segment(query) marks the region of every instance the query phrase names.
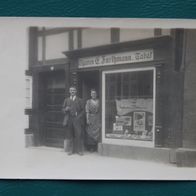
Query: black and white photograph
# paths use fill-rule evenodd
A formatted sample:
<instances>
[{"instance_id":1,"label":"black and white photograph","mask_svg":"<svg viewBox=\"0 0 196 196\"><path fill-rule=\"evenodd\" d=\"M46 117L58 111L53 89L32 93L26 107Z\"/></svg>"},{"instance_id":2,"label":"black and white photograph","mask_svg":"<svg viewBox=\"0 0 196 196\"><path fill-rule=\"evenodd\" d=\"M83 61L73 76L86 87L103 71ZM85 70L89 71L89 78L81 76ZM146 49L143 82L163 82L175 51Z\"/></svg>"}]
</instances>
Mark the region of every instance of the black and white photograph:
<instances>
[{"instance_id":1,"label":"black and white photograph","mask_svg":"<svg viewBox=\"0 0 196 196\"><path fill-rule=\"evenodd\" d=\"M1 78L0 151L1 156L0 169L0 178L23 179L105 179L116 180L120 179L155 180L196 180L196 54L196 20L143 19L75 18L0 18L0 46Z\"/></svg>"}]
</instances>

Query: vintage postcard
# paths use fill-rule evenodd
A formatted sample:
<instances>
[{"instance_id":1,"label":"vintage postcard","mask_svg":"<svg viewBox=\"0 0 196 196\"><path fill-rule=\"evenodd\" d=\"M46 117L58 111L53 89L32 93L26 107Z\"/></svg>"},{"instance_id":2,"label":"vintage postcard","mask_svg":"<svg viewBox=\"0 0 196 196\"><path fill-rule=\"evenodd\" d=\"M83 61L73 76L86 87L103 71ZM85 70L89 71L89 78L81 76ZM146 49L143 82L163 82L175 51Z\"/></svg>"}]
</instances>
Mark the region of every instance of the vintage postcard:
<instances>
[{"instance_id":1,"label":"vintage postcard","mask_svg":"<svg viewBox=\"0 0 196 196\"><path fill-rule=\"evenodd\" d=\"M196 20L121 19L75 18L0 18L0 30L1 94L0 154L2 158L0 164L0 178L29 179L114 179L167 180L196 180L196 65Z\"/></svg>"}]
</instances>

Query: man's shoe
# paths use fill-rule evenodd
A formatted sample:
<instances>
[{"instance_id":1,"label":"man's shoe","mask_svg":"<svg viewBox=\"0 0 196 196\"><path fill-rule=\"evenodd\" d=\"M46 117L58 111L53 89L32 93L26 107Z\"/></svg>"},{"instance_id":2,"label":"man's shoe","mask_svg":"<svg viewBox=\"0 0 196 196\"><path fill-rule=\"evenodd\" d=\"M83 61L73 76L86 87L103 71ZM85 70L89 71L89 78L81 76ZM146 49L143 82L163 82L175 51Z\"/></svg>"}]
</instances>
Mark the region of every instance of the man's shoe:
<instances>
[{"instance_id":1,"label":"man's shoe","mask_svg":"<svg viewBox=\"0 0 196 196\"><path fill-rule=\"evenodd\" d=\"M73 154L73 152L68 152L68 154L69 156Z\"/></svg>"},{"instance_id":2,"label":"man's shoe","mask_svg":"<svg viewBox=\"0 0 196 196\"><path fill-rule=\"evenodd\" d=\"M79 155L82 156L84 155L83 152L78 152Z\"/></svg>"}]
</instances>

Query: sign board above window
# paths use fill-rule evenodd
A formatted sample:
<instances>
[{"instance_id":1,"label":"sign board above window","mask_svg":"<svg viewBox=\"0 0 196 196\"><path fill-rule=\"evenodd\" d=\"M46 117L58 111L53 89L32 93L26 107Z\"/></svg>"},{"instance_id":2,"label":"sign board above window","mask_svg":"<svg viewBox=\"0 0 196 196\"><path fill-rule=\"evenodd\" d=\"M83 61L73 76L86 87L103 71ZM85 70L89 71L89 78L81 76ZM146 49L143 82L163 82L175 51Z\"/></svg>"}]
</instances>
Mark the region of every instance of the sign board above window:
<instances>
[{"instance_id":1,"label":"sign board above window","mask_svg":"<svg viewBox=\"0 0 196 196\"><path fill-rule=\"evenodd\" d=\"M145 49L147 50L132 51L128 52L120 53L105 55L96 56L84 58L80 58L78 64L79 62L79 68L95 67L100 66L116 65L121 64L133 63L142 62L151 61L155 58L154 57L153 49Z\"/></svg>"}]
</instances>

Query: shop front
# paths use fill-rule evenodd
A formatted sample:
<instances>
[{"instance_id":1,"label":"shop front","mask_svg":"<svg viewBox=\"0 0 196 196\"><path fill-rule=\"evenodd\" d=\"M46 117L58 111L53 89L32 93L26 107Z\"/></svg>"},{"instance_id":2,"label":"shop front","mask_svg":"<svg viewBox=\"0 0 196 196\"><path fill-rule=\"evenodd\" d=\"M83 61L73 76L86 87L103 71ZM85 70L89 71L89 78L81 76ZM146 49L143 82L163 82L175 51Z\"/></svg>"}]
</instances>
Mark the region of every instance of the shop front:
<instances>
[{"instance_id":1,"label":"shop front","mask_svg":"<svg viewBox=\"0 0 196 196\"><path fill-rule=\"evenodd\" d=\"M95 88L99 93L99 97L101 104L101 140L99 146L99 153L107 156L130 157L150 159L155 158L167 161L171 161L172 153L170 143L174 144L172 140L175 140L175 149L179 144L179 132L175 133L175 126L169 116L173 114L169 109L173 102L168 99L168 95L171 91L172 85L170 84L171 80L177 81L173 72L173 61L172 38L167 36L157 38L113 44L97 47L82 49L66 52L65 53L69 60L71 76L70 83L78 86L80 96L85 100L89 98L91 88Z\"/></svg>"},{"instance_id":2,"label":"shop front","mask_svg":"<svg viewBox=\"0 0 196 196\"><path fill-rule=\"evenodd\" d=\"M63 148L65 144L66 131L62 124L64 116L61 110L64 98L69 96L69 87L73 85L77 86L78 94L85 102L90 98L90 90L95 89L98 93L98 97L100 101L101 131L101 137L98 148L100 154L106 156L113 156L126 158L155 160L176 163L180 165L193 164L189 160L195 160L195 126L194 122L195 110L194 75L195 69L194 40L196 36L195 31L179 29L162 30L158 29L123 29L59 28L52 29L32 27L29 30L29 63L28 68L25 72L26 78L26 104L25 111L27 123L25 130L25 146L50 146Z\"/></svg>"}]
</instances>

